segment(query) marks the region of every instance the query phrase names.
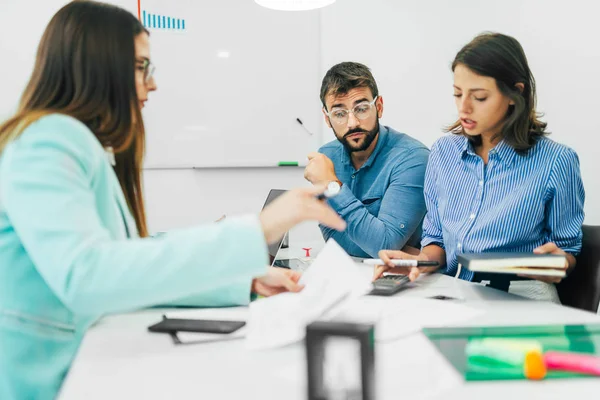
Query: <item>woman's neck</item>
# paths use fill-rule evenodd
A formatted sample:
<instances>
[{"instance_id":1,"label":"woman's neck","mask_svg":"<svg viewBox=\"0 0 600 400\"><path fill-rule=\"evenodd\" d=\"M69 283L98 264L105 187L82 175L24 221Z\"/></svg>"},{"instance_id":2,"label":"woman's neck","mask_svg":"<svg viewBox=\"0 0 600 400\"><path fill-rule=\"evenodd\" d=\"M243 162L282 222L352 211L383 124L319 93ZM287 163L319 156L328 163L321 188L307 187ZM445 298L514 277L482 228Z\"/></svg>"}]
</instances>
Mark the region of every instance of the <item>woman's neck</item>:
<instances>
[{"instance_id":1,"label":"woman's neck","mask_svg":"<svg viewBox=\"0 0 600 400\"><path fill-rule=\"evenodd\" d=\"M486 165L488 163L489 155L489 151L497 145L501 140L501 136L496 134L481 134L481 144L475 147L475 151L483 160Z\"/></svg>"}]
</instances>

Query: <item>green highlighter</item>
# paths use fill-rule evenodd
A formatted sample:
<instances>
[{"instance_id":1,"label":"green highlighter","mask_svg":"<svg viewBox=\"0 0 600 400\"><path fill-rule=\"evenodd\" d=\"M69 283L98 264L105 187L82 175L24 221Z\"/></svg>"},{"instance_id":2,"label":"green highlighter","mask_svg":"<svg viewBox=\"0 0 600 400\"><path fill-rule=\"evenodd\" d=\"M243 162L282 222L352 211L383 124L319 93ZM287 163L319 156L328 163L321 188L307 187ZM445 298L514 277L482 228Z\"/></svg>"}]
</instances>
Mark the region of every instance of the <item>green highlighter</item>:
<instances>
[{"instance_id":1,"label":"green highlighter","mask_svg":"<svg viewBox=\"0 0 600 400\"><path fill-rule=\"evenodd\" d=\"M473 339L469 341L465 349L467 357L468 373L479 375L483 374L493 379L517 379L521 378L536 379L541 379L545 377L546 373L542 357L543 348L539 341L535 340L521 339L484 338L480 339Z\"/></svg>"},{"instance_id":2,"label":"green highlighter","mask_svg":"<svg viewBox=\"0 0 600 400\"><path fill-rule=\"evenodd\" d=\"M542 354L543 350L542 345L537 340L517 339L484 338L482 339L474 339L469 342L465 349L467 356L470 360L482 360L494 364L514 366L522 366L527 352L536 351Z\"/></svg>"}]
</instances>

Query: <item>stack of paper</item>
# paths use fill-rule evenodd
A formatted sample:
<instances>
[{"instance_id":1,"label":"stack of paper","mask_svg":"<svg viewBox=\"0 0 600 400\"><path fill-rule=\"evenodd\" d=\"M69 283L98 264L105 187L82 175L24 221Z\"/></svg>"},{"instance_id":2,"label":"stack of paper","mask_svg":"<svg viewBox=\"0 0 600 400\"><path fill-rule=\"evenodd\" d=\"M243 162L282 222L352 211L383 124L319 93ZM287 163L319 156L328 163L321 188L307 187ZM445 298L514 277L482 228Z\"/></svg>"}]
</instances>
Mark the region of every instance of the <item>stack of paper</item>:
<instances>
[{"instance_id":1,"label":"stack of paper","mask_svg":"<svg viewBox=\"0 0 600 400\"><path fill-rule=\"evenodd\" d=\"M248 321L246 344L249 348L256 349L278 347L299 341L304 338L306 325L314 321L342 302L351 300L368 292L371 288L371 284L360 272L357 265L335 241L330 239L310 267L303 275L300 282L306 286L300 293L285 293L253 302L250 306L250 317Z\"/></svg>"},{"instance_id":2,"label":"stack of paper","mask_svg":"<svg viewBox=\"0 0 600 400\"><path fill-rule=\"evenodd\" d=\"M424 327L444 326L456 324L481 315L481 310L451 301L436 300L402 296L392 297L363 296L371 290L370 273L366 275L352 258L333 240L329 240L312 265L303 275L300 282L306 286L300 293L284 293L271 297L258 300L250 304L250 308L210 309L168 313L170 318L228 319L248 321L246 326L230 335L180 332L178 336L182 342L201 342L223 340L245 337L247 347L253 349L273 348L290 344L300 341L304 338L306 326L317 319L355 322L376 323L375 334L378 341L393 341L420 331Z\"/></svg>"}]
</instances>

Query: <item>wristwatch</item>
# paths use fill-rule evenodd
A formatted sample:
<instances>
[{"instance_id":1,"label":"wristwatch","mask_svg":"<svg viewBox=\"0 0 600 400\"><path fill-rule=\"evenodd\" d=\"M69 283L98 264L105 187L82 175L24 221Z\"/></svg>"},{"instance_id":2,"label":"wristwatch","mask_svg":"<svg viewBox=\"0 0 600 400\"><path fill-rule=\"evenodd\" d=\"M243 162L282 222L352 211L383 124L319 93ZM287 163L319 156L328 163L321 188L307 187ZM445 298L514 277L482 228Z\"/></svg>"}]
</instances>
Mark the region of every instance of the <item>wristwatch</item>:
<instances>
[{"instance_id":1,"label":"wristwatch","mask_svg":"<svg viewBox=\"0 0 600 400\"><path fill-rule=\"evenodd\" d=\"M336 196L340 192L342 185L343 185L341 181L337 180L331 180L327 185L327 187L324 193L325 198L330 198Z\"/></svg>"}]
</instances>

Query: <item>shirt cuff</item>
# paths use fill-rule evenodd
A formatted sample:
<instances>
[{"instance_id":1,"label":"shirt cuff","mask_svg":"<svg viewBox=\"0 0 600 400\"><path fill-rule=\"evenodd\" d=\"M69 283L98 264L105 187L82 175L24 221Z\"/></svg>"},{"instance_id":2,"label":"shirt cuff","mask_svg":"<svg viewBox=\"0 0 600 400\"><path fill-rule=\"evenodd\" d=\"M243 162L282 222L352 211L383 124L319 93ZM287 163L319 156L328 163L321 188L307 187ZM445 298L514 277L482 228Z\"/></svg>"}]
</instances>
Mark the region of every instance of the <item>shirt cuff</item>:
<instances>
[{"instance_id":1,"label":"shirt cuff","mask_svg":"<svg viewBox=\"0 0 600 400\"><path fill-rule=\"evenodd\" d=\"M349 206L353 201L358 200L351 191L349 187L344 184L341 189L339 193L334 197L328 199L328 203L333 209L339 213L345 208Z\"/></svg>"},{"instance_id":2,"label":"shirt cuff","mask_svg":"<svg viewBox=\"0 0 600 400\"><path fill-rule=\"evenodd\" d=\"M445 245L444 247L443 241L438 238L430 237L432 236L425 236L421 238L421 249L429 245L436 245L445 250Z\"/></svg>"},{"instance_id":3,"label":"shirt cuff","mask_svg":"<svg viewBox=\"0 0 600 400\"><path fill-rule=\"evenodd\" d=\"M556 244L558 248L574 256L578 256L581 251L582 247L582 235L576 240L566 240L562 241L550 239L546 241L552 241Z\"/></svg>"}]
</instances>

